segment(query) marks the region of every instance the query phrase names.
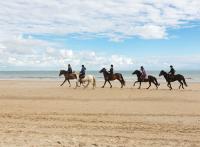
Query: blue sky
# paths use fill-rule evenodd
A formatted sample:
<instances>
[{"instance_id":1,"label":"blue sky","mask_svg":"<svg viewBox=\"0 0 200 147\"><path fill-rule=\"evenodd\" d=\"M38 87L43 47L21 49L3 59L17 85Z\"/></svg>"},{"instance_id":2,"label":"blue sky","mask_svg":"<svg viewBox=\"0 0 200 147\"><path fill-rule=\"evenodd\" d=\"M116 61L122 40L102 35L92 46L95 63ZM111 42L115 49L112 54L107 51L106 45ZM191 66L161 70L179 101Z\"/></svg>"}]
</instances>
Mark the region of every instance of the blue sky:
<instances>
[{"instance_id":1,"label":"blue sky","mask_svg":"<svg viewBox=\"0 0 200 147\"><path fill-rule=\"evenodd\" d=\"M143 65L149 70L168 69L169 65L173 64L178 70L188 69L193 70L200 70L200 5L200 1L196 0L186 0L182 1L176 0L156 1L142 0L104 0L100 1L88 0L49 0L40 1L34 0L31 1L17 0L0 1L0 27L2 28L0 32L0 70L56 70L66 67L68 63L71 63L74 69L78 70L83 63L91 70L95 70L104 67L108 68L110 64L114 64L117 70L132 70Z\"/></svg>"}]
</instances>

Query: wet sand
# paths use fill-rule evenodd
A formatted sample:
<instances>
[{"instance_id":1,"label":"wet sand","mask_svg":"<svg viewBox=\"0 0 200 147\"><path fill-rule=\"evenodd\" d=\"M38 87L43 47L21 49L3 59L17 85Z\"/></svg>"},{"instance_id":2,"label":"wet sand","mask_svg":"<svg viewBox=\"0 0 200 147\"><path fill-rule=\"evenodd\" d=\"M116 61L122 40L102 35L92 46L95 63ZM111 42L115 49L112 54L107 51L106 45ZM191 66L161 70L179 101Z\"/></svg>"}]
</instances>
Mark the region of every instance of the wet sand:
<instances>
[{"instance_id":1,"label":"wet sand","mask_svg":"<svg viewBox=\"0 0 200 147\"><path fill-rule=\"evenodd\" d=\"M113 147L118 146L122 147L137 146L152 146L156 147L175 146L200 146L200 83L193 84L189 83L189 87L184 90L178 90L178 85L174 84L175 90L169 91L165 83L162 84L158 91L153 87L149 90L144 89L148 85L143 85L143 89L138 90L137 87L132 87L130 82L124 89L117 88L121 86L116 82L113 83L114 86L111 90L108 86L104 89L100 88L102 82L97 82L97 87L94 91L91 87L86 89L80 88L77 89L69 88L67 84L62 87L58 87L61 81L36 81L14 80L10 81L4 80L0 80L0 146L65 146L69 147L73 146L82 147L100 146Z\"/></svg>"}]
</instances>

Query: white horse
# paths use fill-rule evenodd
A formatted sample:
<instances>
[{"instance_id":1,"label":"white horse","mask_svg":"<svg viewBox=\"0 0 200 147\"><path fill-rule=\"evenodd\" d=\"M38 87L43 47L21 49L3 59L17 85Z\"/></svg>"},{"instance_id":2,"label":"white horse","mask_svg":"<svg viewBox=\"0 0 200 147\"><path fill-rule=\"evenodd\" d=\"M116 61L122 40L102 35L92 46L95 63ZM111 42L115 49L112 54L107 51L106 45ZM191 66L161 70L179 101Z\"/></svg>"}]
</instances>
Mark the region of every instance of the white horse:
<instances>
[{"instance_id":1,"label":"white horse","mask_svg":"<svg viewBox=\"0 0 200 147\"><path fill-rule=\"evenodd\" d=\"M81 80L82 83L86 83L87 81L87 84L82 86L84 86L84 88L87 88L89 85L91 83L93 87L93 90L96 86L96 81L95 76L91 75L84 75L86 76L82 79ZM79 77L79 76L78 75L78 77ZM80 79L79 78L79 80L80 80Z\"/></svg>"}]
</instances>

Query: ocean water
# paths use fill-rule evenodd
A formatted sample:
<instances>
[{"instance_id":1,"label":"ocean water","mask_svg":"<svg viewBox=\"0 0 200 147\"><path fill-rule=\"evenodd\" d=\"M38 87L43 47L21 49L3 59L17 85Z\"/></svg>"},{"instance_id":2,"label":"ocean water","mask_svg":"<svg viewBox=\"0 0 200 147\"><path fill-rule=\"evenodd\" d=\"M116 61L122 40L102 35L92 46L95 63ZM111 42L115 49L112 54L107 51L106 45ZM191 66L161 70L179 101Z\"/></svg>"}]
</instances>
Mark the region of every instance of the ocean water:
<instances>
[{"instance_id":1,"label":"ocean water","mask_svg":"<svg viewBox=\"0 0 200 147\"><path fill-rule=\"evenodd\" d=\"M27 79L34 80L34 79L41 80L59 80L64 77L59 77L59 71L0 71L0 78L1 80L5 79L6 80L23 79ZM189 82L200 82L200 71L180 71L176 73L182 74L184 75L188 83ZM122 73L125 80L128 81L134 81L137 79L135 75L131 75L133 71L115 71L121 73ZM103 81L103 74L102 74L97 71L87 71L87 74L95 75L97 81ZM165 78L157 76L159 75L159 71L147 71L147 73L152 75L156 77L160 82L164 82L164 79Z\"/></svg>"}]
</instances>

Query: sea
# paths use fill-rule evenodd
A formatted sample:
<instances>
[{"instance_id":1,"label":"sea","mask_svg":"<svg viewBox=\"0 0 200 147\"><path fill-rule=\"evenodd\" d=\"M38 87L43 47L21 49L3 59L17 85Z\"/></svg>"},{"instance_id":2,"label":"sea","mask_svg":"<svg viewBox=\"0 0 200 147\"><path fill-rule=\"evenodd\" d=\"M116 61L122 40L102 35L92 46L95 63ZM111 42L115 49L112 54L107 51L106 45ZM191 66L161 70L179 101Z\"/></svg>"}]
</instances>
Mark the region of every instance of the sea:
<instances>
[{"instance_id":1,"label":"sea","mask_svg":"<svg viewBox=\"0 0 200 147\"><path fill-rule=\"evenodd\" d=\"M27 80L60 80L65 77L59 77L59 71L0 71L0 80L22 80L20 79ZM176 72L185 76L187 82L197 83L200 82L200 70L198 71L182 71ZM115 71L122 74L125 80L126 81L134 81L137 79L135 75L131 75L133 71ZM87 74L90 74L95 76L97 80L98 81L103 81L103 74L102 74L97 71L87 71L86 75ZM148 74L151 75L155 76L158 80L160 82L165 82L164 77L159 77L159 71L147 71Z\"/></svg>"}]
</instances>

